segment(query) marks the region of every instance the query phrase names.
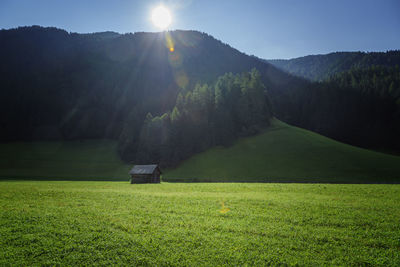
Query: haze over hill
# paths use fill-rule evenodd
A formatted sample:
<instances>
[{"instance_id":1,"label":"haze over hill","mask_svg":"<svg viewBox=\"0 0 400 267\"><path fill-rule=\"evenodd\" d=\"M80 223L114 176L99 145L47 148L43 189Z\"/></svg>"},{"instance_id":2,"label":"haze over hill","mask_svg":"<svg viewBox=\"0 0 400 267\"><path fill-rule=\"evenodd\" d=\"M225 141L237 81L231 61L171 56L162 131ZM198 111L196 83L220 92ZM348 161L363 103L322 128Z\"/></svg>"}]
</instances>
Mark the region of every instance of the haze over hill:
<instances>
[{"instance_id":1,"label":"haze over hill","mask_svg":"<svg viewBox=\"0 0 400 267\"><path fill-rule=\"evenodd\" d=\"M1 124L5 130L0 133L0 140L5 141L30 140L69 140L97 138L119 139L121 156L126 160L132 161L136 158L141 130L148 115L152 116L161 115L166 112L171 112L176 103L178 94L181 93L185 101L189 100L187 93L194 90L197 83L211 84L214 99L216 78L228 72L241 73L257 67L264 85L259 90L278 91L288 86L299 86L291 80L299 80L288 75L272 66L240 52L206 34L193 31L178 31L158 33L140 33L120 35L115 33L76 34L53 28L44 28L35 26L0 31L0 54L3 60L0 64L1 81L1 106L6 116L2 117ZM231 137L240 133L230 132ZM223 99L227 93L221 91ZM206 146L217 144L212 142ZM263 112L266 117L271 116Z\"/></svg>"},{"instance_id":2,"label":"haze over hill","mask_svg":"<svg viewBox=\"0 0 400 267\"><path fill-rule=\"evenodd\" d=\"M288 123L315 131L338 140L360 146L394 150L400 148L400 142L397 137L400 133L400 103L396 103L399 84L395 80L388 98L380 87L364 90L349 90L347 83L333 82L313 83L286 73L266 62L242 53L206 34L194 31L176 31L157 33L120 34L111 32L84 34L69 33L60 29L35 26L0 31L0 87L0 104L2 111L0 141L66 140L76 140L105 138L117 140L119 155L127 162L160 162L166 165L174 165L194 154L216 145L228 145L241 136L254 135L267 126L272 114ZM175 155L168 154L169 147L175 147ZM157 143L152 138L152 132L157 133ZM397 77L396 69L389 74Z\"/></svg>"}]
</instances>

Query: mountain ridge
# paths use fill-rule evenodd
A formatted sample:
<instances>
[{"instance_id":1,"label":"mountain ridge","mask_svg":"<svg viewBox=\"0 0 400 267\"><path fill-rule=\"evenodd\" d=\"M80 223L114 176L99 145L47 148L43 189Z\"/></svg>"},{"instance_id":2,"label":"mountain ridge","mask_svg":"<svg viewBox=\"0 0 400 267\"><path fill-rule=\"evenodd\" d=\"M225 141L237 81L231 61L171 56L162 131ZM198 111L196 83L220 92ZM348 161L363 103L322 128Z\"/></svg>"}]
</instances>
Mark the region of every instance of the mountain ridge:
<instances>
[{"instance_id":1,"label":"mountain ridge","mask_svg":"<svg viewBox=\"0 0 400 267\"><path fill-rule=\"evenodd\" d=\"M140 32L132 34L116 35L111 32L112 38L98 38L105 33L93 34L77 34L54 28L44 28L36 26L0 31L0 56L4 59L0 64L1 106L5 115L1 118L0 123L5 130L0 133L0 141L39 140L71 140L105 138L117 139L126 144L126 138L134 139L139 136L147 114L159 115L172 111L179 93L193 90L196 84L214 84L219 76L231 72L236 74L246 72L253 68L258 68L268 89L278 90L288 83L288 75L269 64L263 63L236 50L207 34L195 31L179 31L155 33Z\"/></svg>"},{"instance_id":2,"label":"mountain ridge","mask_svg":"<svg viewBox=\"0 0 400 267\"><path fill-rule=\"evenodd\" d=\"M301 57L286 60L284 59L270 59L265 61L274 65L282 70L297 76L305 78L314 81L323 81L338 73L348 71L353 68L365 68L374 65L394 67L400 64L400 50L389 50L385 52L360 52L362 51L354 52L334 52L326 54L309 55Z\"/></svg>"},{"instance_id":3,"label":"mountain ridge","mask_svg":"<svg viewBox=\"0 0 400 267\"><path fill-rule=\"evenodd\" d=\"M179 94L185 96L199 85L215 88L217 80L226 73L243 74L256 67L258 71L274 116L288 123L314 131L340 141L366 147L374 145L392 148L400 142L395 138L397 131L392 129L398 119L392 115L395 103L353 90L349 91L340 84L326 83L314 83L287 73L267 62L241 52L205 33L179 30L169 32L153 33L142 32L123 34L109 32L86 34L70 33L60 29L35 26L0 31L0 88L0 105L2 113L0 124L4 130L0 132L0 141L65 140L73 140L107 138L118 140L120 144L129 144L140 136L148 114L154 119L171 115L177 103ZM133 146L126 155L136 154L138 148ZM352 108L348 110L339 108L344 104ZM132 156L126 156L125 161L133 161ZM383 110L376 114L371 107ZM229 133L235 137L238 133Z\"/></svg>"}]
</instances>

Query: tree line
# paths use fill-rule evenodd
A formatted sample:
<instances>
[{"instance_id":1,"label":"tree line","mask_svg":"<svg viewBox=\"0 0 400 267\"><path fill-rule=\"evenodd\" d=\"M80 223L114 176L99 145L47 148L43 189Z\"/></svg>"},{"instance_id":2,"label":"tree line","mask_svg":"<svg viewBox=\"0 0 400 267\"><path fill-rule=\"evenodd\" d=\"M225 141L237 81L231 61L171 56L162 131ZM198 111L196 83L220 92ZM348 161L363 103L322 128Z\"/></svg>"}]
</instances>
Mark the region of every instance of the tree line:
<instances>
[{"instance_id":1,"label":"tree line","mask_svg":"<svg viewBox=\"0 0 400 267\"><path fill-rule=\"evenodd\" d=\"M400 71L398 66L393 67L383 66L371 66L367 68L352 68L351 70L336 74L324 82L313 83L299 90L291 90L285 97L286 103L285 110L280 110L283 119L290 123L322 134L343 142L359 146L376 149L396 151L400 150L400 107Z\"/></svg>"},{"instance_id":2,"label":"tree line","mask_svg":"<svg viewBox=\"0 0 400 267\"><path fill-rule=\"evenodd\" d=\"M198 83L192 90L183 90L178 94L175 105L172 110L157 116L148 113L140 130L135 134L132 128L131 134L123 134L119 149L120 153L126 160L138 163L158 162L164 167L174 166L194 154L213 146L230 146L238 137L256 134L262 129L268 126L272 113L270 102L266 89L257 70L253 70L236 75L229 73L221 76L211 85ZM133 121L127 123L132 126L138 124Z\"/></svg>"},{"instance_id":3,"label":"tree line","mask_svg":"<svg viewBox=\"0 0 400 267\"><path fill-rule=\"evenodd\" d=\"M395 67L396 65L400 65L400 50L391 50L393 51L381 52L371 52L367 53L363 52L337 52L324 55L312 55L286 60L268 60L268 62L287 72L297 76L305 78L312 81L324 81L337 74L348 71L352 69L363 69L368 68L374 65L377 66L382 66Z\"/></svg>"}]
</instances>

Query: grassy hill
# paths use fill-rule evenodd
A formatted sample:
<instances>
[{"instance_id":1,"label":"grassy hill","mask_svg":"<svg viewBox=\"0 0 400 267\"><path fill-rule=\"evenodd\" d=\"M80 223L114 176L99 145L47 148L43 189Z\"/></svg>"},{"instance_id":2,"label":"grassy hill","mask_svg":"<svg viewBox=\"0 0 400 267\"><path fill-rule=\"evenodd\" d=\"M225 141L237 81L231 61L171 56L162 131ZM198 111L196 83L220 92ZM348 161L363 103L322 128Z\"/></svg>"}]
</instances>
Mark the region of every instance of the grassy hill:
<instances>
[{"instance_id":1,"label":"grassy hill","mask_svg":"<svg viewBox=\"0 0 400 267\"><path fill-rule=\"evenodd\" d=\"M163 181L186 181L190 179L194 181L266 181L309 182L365 183L372 182L400 182L400 157L372 151L344 144L306 130L288 125L278 120L274 120L272 127L263 133L253 137L244 138L238 141L230 148L217 147L196 155L182 163L178 168L164 171Z\"/></svg>"},{"instance_id":2,"label":"grassy hill","mask_svg":"<svg viewBox=\"0 0 400 267\"><path fill-rule=\"evenodd\" d=\"M4 179L17 178L22 179L81 180L129 180L128 171L130 166L125 165L118 157L116 148L117 144L115 141L107 140L87 140L85 141L55 142L35 142L31 143L25 142L0 144L0 179Z\"/></svg>"},{"instance_id":3,"label":"grassy hill","mask_svg":"<svg viewBox=\"0 0 400 267\"><path fill-rule=\"evenodd\" d=\"M274 120L271 128L256 136L240 139L231 148L217 147L196 155L182 163L178 168L164 170L163 180L173 182L185 181L201 182L212 181L273 182L334 182L341 183L400 182L400 157L367 150L340 143L312 132L288 125L278 120ZM84 141L56 142L12 143L0 144L0 179L86 180L129 180L128 171L131 166L125 164L119 159L116 148L117 142L109 140L88 140Z\"/></svg>"}]
</instances>

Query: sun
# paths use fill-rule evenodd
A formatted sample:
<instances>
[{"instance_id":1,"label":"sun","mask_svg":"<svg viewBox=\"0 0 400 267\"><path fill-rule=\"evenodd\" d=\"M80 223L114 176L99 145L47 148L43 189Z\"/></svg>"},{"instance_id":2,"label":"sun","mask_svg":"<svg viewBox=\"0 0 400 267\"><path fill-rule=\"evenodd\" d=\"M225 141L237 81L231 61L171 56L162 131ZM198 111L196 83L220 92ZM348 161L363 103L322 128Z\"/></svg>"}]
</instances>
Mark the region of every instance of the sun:
<instances>
[{"instance_id":1,"label":"sun","mask_svg":"<svg viewBox=\"0 0 400 267\"><path fill-rule=\"evenodd\" d=\"M152 14L151 17L153 24L157 27L162 30L164 30L170 25L172 20L170 11L165 7L161 5L152 10Z\"/></svg>"}]
</instances>

